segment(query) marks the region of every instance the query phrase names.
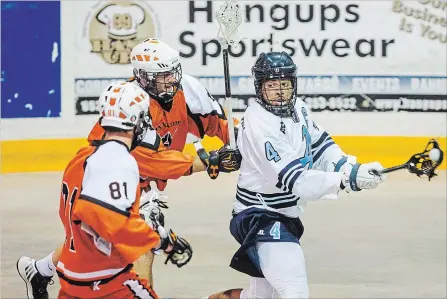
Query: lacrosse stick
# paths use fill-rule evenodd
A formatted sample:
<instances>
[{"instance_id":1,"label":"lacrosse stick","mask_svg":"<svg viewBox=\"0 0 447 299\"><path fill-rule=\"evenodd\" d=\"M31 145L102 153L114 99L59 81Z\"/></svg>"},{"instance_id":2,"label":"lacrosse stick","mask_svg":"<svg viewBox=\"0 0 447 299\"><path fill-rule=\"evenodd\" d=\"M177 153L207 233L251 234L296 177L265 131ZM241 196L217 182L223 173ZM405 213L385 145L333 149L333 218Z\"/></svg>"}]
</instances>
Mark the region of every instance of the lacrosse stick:
<instances>
[{"instance_id":1,"label":"lacrosse stick","mask_svg":"<svg viewBox=\"0 0 447 299\"><path fill-rule=\"evenodd\" d=\"M238 36L238 29L242 21L242 14L238 5L234 0L226 0L226 1L215 14L217 20L219 24L218 38L222 48L224 70L225 90L225 99L228 117L228 126L230 141L230 147L235 150L236 148L233 119L232 115L231 92L228 52L229 47L238 44L240 40Z\"/></svg>"},{"instance_id":2,"label":"lacrosse stick","mask_svg":"<svg viewBox=\"0 0 447 299\"><path fill-rule=\"evenodd\" d=\"M415 173L419 178L422 175L427 175L429 182L432 177L438 175L433 171L442 163L444 154L436 140L432 139L427 145L424 151L420 153L414 154L406 163L388 168L385 168L381 173L387 173L396 171L402 169L407 169L411 173ZM378 175L377 171L372 174Z\"/></svg>"},{"instance_id":3,"label":"lacrosse stick","mask_svg":"<svg viewBox=\"0 0 447 299\"><path fill-rule=\"evenodd\" d=\"M168 197L160 194L158 190L154 189L146 193L143 193L140 199L140 206L139 208L140 216L147 221L151 216L155 217L161 226L164 226L164 216L160 208L167 209L166 201L159 200L160 198L165 199Z\"/></svg>"},{"instance_id":4,"label":"lacrosse stick","mask_svg":"<svg viewBox=\"0 0 447 299\"><path fill-rule=\"evenodd\" d=\"M154 189L150 191L142 194L141 199L142 203L140 203L140 209L146 209L151 205L156 206L167 209L169 207L166 205L166 201L163 201L159 199L161 198L165 199L169 196L163 195L158 191L159 190Z\"/></svg>"},{"instance_id":5,"label":"lacrosse stick","mask_svg":"<svg viewBox=\"0 0 447 299\"><path fill-rule=\"evenodd\" d=\"M160 228L165 226L165 222L164 215L161 209L169 209L165 201L160 200L160 198L166 199L168 197L162 194L156 188L146 192L143 191L143 193L140 198L140 204L139 211L140 215L146 222L151 228L158 231ZM159 255L161 254L161 250L152 251L154 254Z\"/></svg>"}]
</instances>

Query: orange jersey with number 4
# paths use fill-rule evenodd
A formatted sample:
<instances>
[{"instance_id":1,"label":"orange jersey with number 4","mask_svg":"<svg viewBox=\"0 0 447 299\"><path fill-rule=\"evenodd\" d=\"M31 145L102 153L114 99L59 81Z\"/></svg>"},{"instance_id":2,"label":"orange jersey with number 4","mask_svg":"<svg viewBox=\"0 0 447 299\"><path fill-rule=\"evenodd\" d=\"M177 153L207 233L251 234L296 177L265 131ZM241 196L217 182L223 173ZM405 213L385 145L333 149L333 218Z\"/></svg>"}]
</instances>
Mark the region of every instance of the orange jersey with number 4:
<instances>
[{"instance_id":1,"label":"orange jersey with number 4","mask_svg":"<svg viewBox=\"0 0 447 299\"><path fill-rule=\"evenodd\" d=\"M187 135L191 134L197 137L202 138L206 135L211 137L216 136L225 143L229 141L227 121L223 110L219 103L213 98L199 81L193 77L184 74L182 80L181 88L174 97L172 106L169 111L163 110L159 103L155 100L151 101L150 108L150 112L154 127L162 139L164 146L172 150L183 151L185 145L187 140Z\"/></svg>"},{"instance_id":2,"label":"orange jersey with number 4","mask_svg":"<svg viewBox=\"0 0 447 299\"><path fill-rule=\"evenodd\" d=\"M223 110L219 103L211 96L203 85L196 79L184 73L182 80L181 88L174 97L172 106L169 111L164 110L156 100L150 100L150 113L152 120L153 131L149 131L143 143L131 152L137 161L142 178L175 179L189 173L192 166L193 157L181 153L186 145L188 133L200 138L206 136L216 136L227 144L229 139L227 121ZM88 138L89 142L102 139L104 134L102 127L97 123L90 133Z\"/></svg>"}]
</instances>

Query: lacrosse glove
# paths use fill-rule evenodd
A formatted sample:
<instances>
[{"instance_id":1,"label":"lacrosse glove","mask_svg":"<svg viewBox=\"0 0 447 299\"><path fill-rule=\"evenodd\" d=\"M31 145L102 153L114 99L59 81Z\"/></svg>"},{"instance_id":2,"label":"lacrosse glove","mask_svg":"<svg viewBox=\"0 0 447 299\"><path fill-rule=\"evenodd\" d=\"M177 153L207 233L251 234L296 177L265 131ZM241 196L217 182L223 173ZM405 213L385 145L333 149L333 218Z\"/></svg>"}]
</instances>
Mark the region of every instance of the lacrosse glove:
<instances>
[{"instance_id":1,"label":"lacrosse glove","mask_svg":"<svg viewBox=\"0 0 447 299\"><path fill-rule=\"evenodd\" d=\"M239 150L238 149L234 150L229 147L229 145L224 145L224 146L220 148L218 152L219 164L219 170L223 172L228 173L239 170L241 164L242 158L242 157Z\"/></svg>"},{"instance_id":2,"label":"lacrosse glove","mask_svg":"<svg viewBox=\"0 0 447 299\"><path fill-rule=\"evenodd\" d=\"M234 150L227 145L225 145L217 151L210 151L208 154L199 144L195 144L197 153L202 162L205 166L208 174L211 179L216 179L221 171L227 173L239 170L242 158L240 153L238 149Z\"/></svg>"},{"instance_id":3,"label":"lacrosse glove","mask_svg":"<svg viewBox=\"0 0 447 299\"><path fill-rule=\"evenodd\" d=\"M340 186L342 190L346 191L348 193L352 191L356 192L365 189L373 189L377 187L380 183L386 179L386 174L382 173L383 167L379 162L375 162L363 164L356 163L356 157L351 156L342 158L335 167L335 171L338 171L343 173L341 184Z\"/></svg>"},{"instance_id":4,"label":"lacrosse glove","mask_svg":"<svg viewBox=\"0 0 447 299\"><path fill-rule=\"evenodd\" d=\"M170 261L179 268L187 264L191 260L193 252L191 245L184 239L176 235L171 229L167 230L163 226L158 226L156 230L160 237L160 247L153 249L154 252L159 250L163 250L167 255L167 259L165 261L165 265ZM169 250L170 246L172 249Z\"/></svg>"}]
</instances>

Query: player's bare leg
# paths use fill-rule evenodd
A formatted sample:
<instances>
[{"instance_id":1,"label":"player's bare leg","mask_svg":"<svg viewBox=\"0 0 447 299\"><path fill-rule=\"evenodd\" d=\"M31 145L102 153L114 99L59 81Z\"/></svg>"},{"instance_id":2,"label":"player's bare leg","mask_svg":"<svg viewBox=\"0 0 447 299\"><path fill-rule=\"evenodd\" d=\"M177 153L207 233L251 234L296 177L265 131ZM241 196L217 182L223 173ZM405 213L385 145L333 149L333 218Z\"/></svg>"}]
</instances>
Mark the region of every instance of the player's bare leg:
<instances>
[{"instance_id":1,"label":"player's bare leg","mask_svg":"<svg viewBox=\"0 0 447 299\"><path fill-rule=\"evenodd\" d=\"M152 288L153 288L153 279L152 270L154 258L154 255L151 251L142 256L134 263L134 270L140 274L138 275L148 280Z\"/></svg>"},{"instance_id":2,"label":"player's bare leg","mask_svg":"<svg viewBox=\"0 0 447 299\"><path fill-rule=\"evenodd\" d=\"M161 213L161 208L168 208L165 201L160 200L168 197L161 195L157 189L151 189L150 185L148 185L141 197L140 208L140 214L143 218L148 219L152 217L156 219L160 222L163 227L164 223L164 216L162 212ZM154 252L150 251L139 258L134 264L134 269L138 272L140 276L147 279L153 288L154 281L152 272L154 257Z\"/></svg>"},{"instance_id":3,"label":"player's bare leg","mask_svg":"<svg viewBox=\"0 0 447 299\"><path fill-rule=\"evenodd\" d=\"M62 252L63 246L62 244L61 246L60 246L53 252L52 257L52 262L54 266L57 266L57 264L59 260L59 258Z\"/></svg>"}]
</instances>

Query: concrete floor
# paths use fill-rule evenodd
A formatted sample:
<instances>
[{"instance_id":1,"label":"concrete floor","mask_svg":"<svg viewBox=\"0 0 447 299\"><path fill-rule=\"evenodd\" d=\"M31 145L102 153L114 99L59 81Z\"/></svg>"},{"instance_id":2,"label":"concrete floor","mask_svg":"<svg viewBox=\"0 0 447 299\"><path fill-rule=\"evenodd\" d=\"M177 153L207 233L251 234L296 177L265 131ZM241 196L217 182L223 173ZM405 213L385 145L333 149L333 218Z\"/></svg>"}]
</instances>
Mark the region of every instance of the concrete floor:
<instances>
[{"instance_id":1,"label":"concrete floor","mask_svg":"<svg viewBox=\"0 0 447 299\"><path fill-rule=\"evenodd\" d=\"M446 172L440 170L440 175L430 182L402 171L388 175L388 180L375 190L346 195L337 201L322 201L309 204L302 220L305 226L302 244L306 258L311 294L312 298L446 298ZM164 257L155 258L155 289L160 297L199 298L215 292L234 287L245 287L249 281L247 277L229 268L230 259L238 246L231 236L228 229L237 174L222 175L215 181L210 180L203 174L197 174L170 183L165 193L170 207L165 213L168 226L173 228L176 233L187 238L193 246L194 256L190 264L180 269L170 264L164 265ZM0 177L1 223L1 298L26 298L23 282L16 272L16 261L19 256L26 255L36 258L44 257L64 240L63 229L58 217L59 192L61 173L8 174ZM58 280L49 288L51 297L55 298L58 291Z\"/></svg>"}]
</instances>

